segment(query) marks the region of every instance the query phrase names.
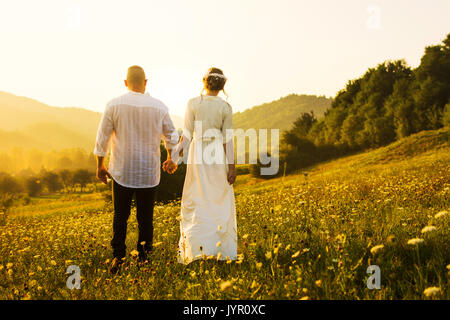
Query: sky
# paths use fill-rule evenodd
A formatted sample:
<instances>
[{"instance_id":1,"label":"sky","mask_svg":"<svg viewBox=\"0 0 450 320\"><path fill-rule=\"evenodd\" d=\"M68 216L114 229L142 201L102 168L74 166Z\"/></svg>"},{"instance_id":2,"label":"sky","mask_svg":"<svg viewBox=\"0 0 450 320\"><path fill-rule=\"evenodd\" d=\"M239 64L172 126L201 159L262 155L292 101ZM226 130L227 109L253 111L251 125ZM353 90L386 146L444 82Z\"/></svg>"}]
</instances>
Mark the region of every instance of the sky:
<instances>
[{"instance_id":1,"label":"sky","mask_svg":"<svg viewBox=\"0 0 450 320\"><path fill-rule=\"evenodd\" d=\"M238 111L294 93L324 95L332 98L349 80L360 77L369 68L389 59L405 59L410 66L417 67L426 46L440 43L450 31L450 0L340 0L318 0L314 1L294 0L156 0L130 0L124 1L104 0L29 0L0 1L0 90L35 99L53 106L77 106L101 112L110 99L126 92L123 82L129 65L141 65L146 72L148 80L148 92L165 103L173 114L183 116L186 104L189 99L200 94L202 87L201 80L208 67L220 67L228 78L226 87L233 110Z\"/></svg>"}]
</instances>

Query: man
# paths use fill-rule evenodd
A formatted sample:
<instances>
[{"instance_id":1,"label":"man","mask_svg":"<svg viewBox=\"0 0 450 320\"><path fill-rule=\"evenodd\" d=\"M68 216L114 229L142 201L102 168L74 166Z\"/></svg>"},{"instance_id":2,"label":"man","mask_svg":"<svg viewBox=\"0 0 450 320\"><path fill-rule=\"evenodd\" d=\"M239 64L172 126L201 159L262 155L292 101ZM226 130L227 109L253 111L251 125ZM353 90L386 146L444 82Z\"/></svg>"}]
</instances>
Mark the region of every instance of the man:
<instances>
[{"instance_id":1,"label":"man","mask_svg":"<svg viewBox=\"0 0 450 320\"><path fill-rule=\"evenodd\" d=\"M138 226L139 230L137 248L141 262L146 260L147 254L152 250L153 228L153 211L155 196L155 187L160 183L160 148L161 136L164 141L168 156L165 166L172 172L176 170L176 166L171 160L171 149L177 144L179 136L168 113L168 108L160 101L145 93L147 81L144 70L138 66L131 66L128 70L125 86L129 89L129 92L112 100L107 104L98 129L94 153L97 157L97 176L99 180L106 184L109 176L113 181L113 202L114 208L112 249L114 258L110 269L111 273L117 273L126 253L126 239L127 221L130 214L132 198L135 194ZM103 161L107 155L111 139L111 155L109 165L109 172Z\"/></svg>"}]
</instances>

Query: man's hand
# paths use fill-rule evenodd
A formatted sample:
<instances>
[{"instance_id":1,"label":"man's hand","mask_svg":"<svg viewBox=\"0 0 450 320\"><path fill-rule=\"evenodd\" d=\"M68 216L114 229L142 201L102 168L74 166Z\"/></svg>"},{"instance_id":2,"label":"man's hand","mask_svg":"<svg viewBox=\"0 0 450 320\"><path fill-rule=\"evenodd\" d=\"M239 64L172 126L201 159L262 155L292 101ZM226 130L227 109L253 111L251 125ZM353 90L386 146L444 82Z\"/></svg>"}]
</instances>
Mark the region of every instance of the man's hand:
<instances>
[{"instance_id":1,"label":"man's hand","mask_svg":"<svg viewBox=\"0 0 450 320\"><path fill-rule=\"evenodd\" d=\"M103 165L97 168L97 170L96 175L99 180L104 183L107 184L107 180L108 176L111 180L112 178L112 177L110 173L108 171L106 167L106 166Z\"/></svg>"},{"instance_id":2,"label":"man's hand","mask_svg":"<svg viewBox=\"0 0 450 320\"><path fill-rule=\"evenodd\" d=\"M164 171L170 174L173 174L177 169L178 165L171 160L172 159L167 159L163 164L162 166Z\"/></svg>"},{"instance_id":3,"label":"man's hand","mask_svg":"<svg viewBox=\"0 0 450 320\"><path fill-rule=\"evenodd\" d=\"M228 167L227 180L230 185L234 184L235 180L236 180L236 174L235 165L233 164L229 164Z\"/></svg>"}]
</instances>

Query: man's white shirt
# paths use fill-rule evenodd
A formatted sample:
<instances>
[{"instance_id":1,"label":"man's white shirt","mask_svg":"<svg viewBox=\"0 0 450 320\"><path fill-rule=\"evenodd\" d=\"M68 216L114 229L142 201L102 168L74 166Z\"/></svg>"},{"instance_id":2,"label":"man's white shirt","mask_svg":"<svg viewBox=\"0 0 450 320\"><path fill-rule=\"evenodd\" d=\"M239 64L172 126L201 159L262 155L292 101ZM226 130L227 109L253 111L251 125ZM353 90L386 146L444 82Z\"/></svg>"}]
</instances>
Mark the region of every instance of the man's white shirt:
<instances>
[{"instance_id":1,"label":"man's white shirt","mask_svg":"<svg viewBox=\"0 0 450 320\"><path fill-rule=\"evenodd\" d=\"M131 91L112 100L107 104L98 129L94 154L99 156L106 157L111 144L111 155L109 165L109 171L116 182L126 187L139 188L154 187L160 183L160 144L162 138L167 148L172 149L178 142L179 136L169 115L168 109L165 104L147 94Z\"/></svg>"}]
</instances>

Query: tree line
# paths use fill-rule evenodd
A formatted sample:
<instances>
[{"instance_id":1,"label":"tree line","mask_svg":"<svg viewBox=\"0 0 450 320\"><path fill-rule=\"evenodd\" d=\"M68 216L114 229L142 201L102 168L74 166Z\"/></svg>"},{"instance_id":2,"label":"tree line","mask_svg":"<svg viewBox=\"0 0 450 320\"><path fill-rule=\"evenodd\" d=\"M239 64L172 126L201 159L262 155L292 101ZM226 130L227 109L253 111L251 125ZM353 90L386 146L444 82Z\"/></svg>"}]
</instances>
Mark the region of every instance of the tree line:
<instances>
[{"instance_id":1,"label":"tree line","mask_svg":"<svg viewBox=\"0 0 450 320\"><path fill-rule=\"evenodd\" d=\"M300 114L292 128L283 134L280 152L280 163L286 163L288 173L314 164L363 150L384 146L399 139L424 130L433 130L450 125L450 33L441 44L427 47L419 65L416 69L411 69L404 60L388 61L368 70L362 77L348 82L345 88L338 93L323 118L318 119L313 112ZM256 174L259 170L250 170Z\"/></svg>"}]
</instances>

